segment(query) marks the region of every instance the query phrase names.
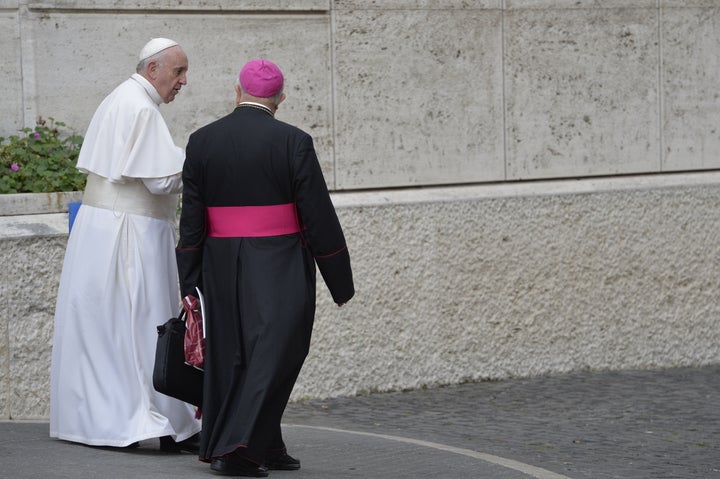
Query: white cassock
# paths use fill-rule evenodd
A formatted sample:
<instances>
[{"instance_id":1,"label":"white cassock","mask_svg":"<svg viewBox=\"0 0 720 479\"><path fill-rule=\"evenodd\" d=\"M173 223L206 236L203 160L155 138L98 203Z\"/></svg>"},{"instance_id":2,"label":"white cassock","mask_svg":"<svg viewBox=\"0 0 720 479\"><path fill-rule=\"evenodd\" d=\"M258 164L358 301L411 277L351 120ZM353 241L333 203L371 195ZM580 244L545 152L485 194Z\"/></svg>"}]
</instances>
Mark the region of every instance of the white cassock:
<instances>
[{"instance_id":1,"label":"white cassock","mask_svg":"<svg viewBox=\"0 0 720 479\"><path fill-rule=\"evenodd\" d=\"M171 436L177 441L183 441L201 430L192 406L159 393L153 389L152 376L158 326L179 313L180 303L175 252L175 222L184 156L183 150L175 145L159 110L161 99L154 87L140 75L135 74L114 90L99 106L86 134L76 167L89 174L82 205L77 215L68 241L58 293L55 316L51 374L50 436L91 445L126 446L134 442L161 436Z\"/></svg>"}]
</instances>

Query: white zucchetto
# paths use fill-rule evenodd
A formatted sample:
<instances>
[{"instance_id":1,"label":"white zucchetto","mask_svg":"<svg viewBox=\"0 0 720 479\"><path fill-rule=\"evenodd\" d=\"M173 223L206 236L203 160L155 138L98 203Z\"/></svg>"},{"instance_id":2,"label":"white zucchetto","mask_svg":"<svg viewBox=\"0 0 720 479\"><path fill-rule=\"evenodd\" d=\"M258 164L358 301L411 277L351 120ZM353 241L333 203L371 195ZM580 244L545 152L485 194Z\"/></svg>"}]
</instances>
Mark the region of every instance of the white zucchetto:
<instances>
[{"instance_id":1,"label":"white zucchetto","mask_svg":"<svg viewBox=\"0 0 720 479\"><path fill-rule=\"evenodd\" d=\"M166 49L178 45L178 43L173 40L165 38L153 38L144 46L140 52L139 57L139 61L144 60Z\"/></svg>"}]
</instances>

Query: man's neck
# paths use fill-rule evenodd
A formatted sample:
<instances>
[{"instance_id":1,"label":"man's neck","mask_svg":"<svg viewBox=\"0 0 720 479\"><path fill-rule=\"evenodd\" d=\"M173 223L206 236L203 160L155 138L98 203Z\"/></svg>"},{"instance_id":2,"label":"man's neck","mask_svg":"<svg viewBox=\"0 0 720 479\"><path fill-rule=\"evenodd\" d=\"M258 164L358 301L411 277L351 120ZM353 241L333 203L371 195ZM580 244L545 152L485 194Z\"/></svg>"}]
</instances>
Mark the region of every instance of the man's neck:
<instances>
[{"instance_id":1,"label":"man's neck","mask_svg":"<svg viewBox=\"0 0 720 479\"><path fill-rule=\"evenodd\" d=\"M148 94L152 99L158 106L163 102L162 98L157 90L147 78L140 74L136 73L131 75L131 78L138 82L145 89Z\"/></svg>"}]
</instances>

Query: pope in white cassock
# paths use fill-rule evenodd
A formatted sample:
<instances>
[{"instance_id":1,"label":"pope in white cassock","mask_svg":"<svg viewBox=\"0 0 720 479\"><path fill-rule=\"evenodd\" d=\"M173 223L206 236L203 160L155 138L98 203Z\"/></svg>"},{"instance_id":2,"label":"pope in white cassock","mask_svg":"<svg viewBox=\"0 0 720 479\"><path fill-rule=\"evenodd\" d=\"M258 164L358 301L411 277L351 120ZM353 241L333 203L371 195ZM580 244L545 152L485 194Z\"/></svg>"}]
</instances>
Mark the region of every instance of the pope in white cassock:
<instances>
[{"instance_id":1,"label":"pope in white cassock","mask_svg":"<svg viewBox=\"0 0 720 479\"><path fill-rule=\"evenodd\" d=\"M69 238L62 271L55 314L51 377L50 436L83 444L123 447L151 438L159 438L162 450L194 450L200 426L192 406L154 391L152 374L157 336L156 326L178 313L180 303L175 254L175 224L178 194L182 189L183 149L175 145L159 109L159 104L171 102L186 82L187 56L177 42L156 37L141 50L137 71L104 99L91 120L78 160L77 168L88 174L82 205L77 215Z\"/></svg>"}]
</instances>

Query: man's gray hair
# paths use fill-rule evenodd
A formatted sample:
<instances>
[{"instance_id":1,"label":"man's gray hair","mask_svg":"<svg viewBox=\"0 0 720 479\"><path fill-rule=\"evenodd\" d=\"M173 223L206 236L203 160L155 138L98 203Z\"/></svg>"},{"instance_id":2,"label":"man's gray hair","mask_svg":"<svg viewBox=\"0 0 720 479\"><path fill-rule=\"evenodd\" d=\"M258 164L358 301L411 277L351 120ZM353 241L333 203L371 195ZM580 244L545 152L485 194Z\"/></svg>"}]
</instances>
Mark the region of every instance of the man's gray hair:
<instances>
[{"instance_id":1,"label":"man's gray hair","mask_svg":"<svg viewBox=\"0 0 720 479\"><path fill-rule=\"evenodd\" d=\"M139 61L136 67L136 73L140 73L144 72L147 68L149 62L158 60L158 63L163 63L159 60L161 60L163 56L164 58L165 50L163 50L149 57Z\"/></svg>"},{"instance_id":2,"label":"man's gray hair","mask_svg":"<svg viewBox=\"0 0 720 479\"><path fill-rule=\"evenodd\" d=\"M280 91L271 97L270 98L274 106L275 104L276 108L278 104L282 95L283 95L283 90L281 89Z\"/></svg>"},{"instance_id":3,"label":"man's gray hair","mask_svg":"<svg viewBox=\"0 0 720 479\"><path fill-rule=\"evenodd\" d=\"M279 92L272 96L267 98L271 100L273 105L277 106L283 93L284 89L284 86ZM249 94L242 86L239 80L237 78L236 83L245 93Z\"/></svg>"}]
</instances>

